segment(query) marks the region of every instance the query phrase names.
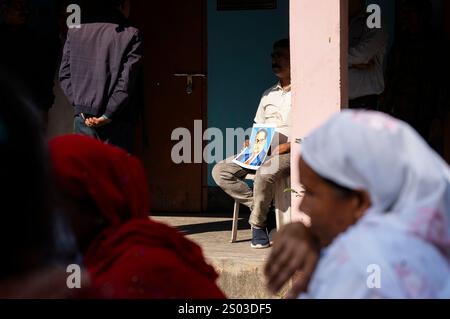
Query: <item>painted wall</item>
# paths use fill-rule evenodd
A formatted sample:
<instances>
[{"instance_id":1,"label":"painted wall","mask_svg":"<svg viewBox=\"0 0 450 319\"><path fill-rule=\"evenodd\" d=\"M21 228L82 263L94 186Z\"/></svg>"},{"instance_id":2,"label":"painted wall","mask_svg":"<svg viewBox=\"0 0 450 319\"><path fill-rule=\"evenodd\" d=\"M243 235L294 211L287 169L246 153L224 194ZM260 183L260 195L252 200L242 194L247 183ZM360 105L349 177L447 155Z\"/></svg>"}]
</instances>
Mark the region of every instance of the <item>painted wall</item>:
<instances>
[{"instance_id":1,"label":"painted wall","mask_svg":"<svg viewBox=\"0 0 450 319\"><path fill-rule=\"evenodd\" d=\"M225 128L246 127L251 126L262 92L276 81L271 72L269 55L272 44L275 40L289 36L289 0L278 0L278 9L265 11L216 11L216 0L208 0L208 127L216 127L225 132ZM366 2L379 4L382 9L383 18L386 20L390 35L390 44L394 39L395 17L395 1L389 0L369 0ZM214 164L209 167L208 182L210 186L215 185L210 173ZM291 0L292 6L298 6L298 0ZM324 6L328 6L329 0L325 1L318 1ZM292 21L292 25L296 27L300 21ZM318 26L313 24L310 30L316 30ZM224 149L225 156L231 156L233 152L226 154ZM321 22L323 20L318 20L314 23Z\"/></svg>"},{"instance_id":2,"label":"painted wall","mask_svg":"<svg viewBox=\"0 0 450 319\"><path fill-rule=\"evenodd\" d=\"M208 0L208 127L219 127L224 133L226 128L251 127L262 93L276 82L271 70L271 60L270 56L273 42L289 36L289 0L278 0L278 8L274 10L228 11L216 11L216 0ZM213 187L215 184L211 176L213 164L209 166L208 184ZM224 155L231 156L238 150L226 154L224 148Z\"/></svg>"},{"instance_id":3,"label":"painted wall","mask_svg":"<svg viewBox=\"0 0 450 319\"><path fill-rule=\"evenodd\" d=\"M291 140L303 138L320 125L333 114L340 111L342 103L346 103L348 87L346 65L347 67L348 24L340 21L348 21L347 14L347 0L341 0L319 1L315 0L294 0L291 5L291 51L293 102L293 126ZM299 144L294 144L292 153L291 178L292 188L300 190L298 163L301 149ZM292 196L292 219L297 220L304 218L299 209L300 199Z\"/></svg>"},{"instance_id":4,"label":"painted wall","mask_svg":"<svg viewBox=\"0 0 450 319\"><path fill-rule=\"evenodd\" d=\"M347 62L348 32L347 1L343 0L318 1L312 0L293 0L291 4L290 18L291 22L291 43L293 90L293 121L294 125L291 140L305 137L311 131L319 126L343 106L347 104ZM367 4L374 3L379 4L390 36L389 41L391 45L394 41L395 19L395 2L390 0L368 0ZM291 184L294 189L300 189L298 162L300 157L301 147L295 143L293 147L292 159ZM292 196L292 214L294 221L305 218L298 208L300 204L300 199ZM308 30L314 30L313 34Z\"/></svg>"}]
</instances>

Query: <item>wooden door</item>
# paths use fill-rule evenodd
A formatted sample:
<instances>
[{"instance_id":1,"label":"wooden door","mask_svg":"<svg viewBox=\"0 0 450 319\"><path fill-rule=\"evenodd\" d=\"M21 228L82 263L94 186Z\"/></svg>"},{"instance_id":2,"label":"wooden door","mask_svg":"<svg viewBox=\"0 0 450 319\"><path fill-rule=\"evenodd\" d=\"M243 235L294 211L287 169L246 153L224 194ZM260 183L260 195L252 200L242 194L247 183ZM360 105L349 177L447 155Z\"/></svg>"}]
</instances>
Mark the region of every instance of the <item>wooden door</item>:
<instances>
[{"instance_id":1,"label":"wooden door","mask_svg":"<svg viewBox=\"0 0 450 319\"><path fill-rule=\"evenodd\" d=\"M144 37L144 84L145 95L144 130L148 143L143 150L143 158L147 171L151 194L152 211L165 212L201 212L206 201L207 181L207 166L204 162L197 164L175 164L171 158L172 147L179 142L171 140L172 132L177 128L188 128L194 138L194 120L203 120L203 128L207 127L206 104L207 78L194 77L192 94L187 93L187 78L182 76L178 77L174 74L206 74L206 0L196 0L182 1L178 0L148 1L132 1L132 14L131 19L142 32ZM192 140L192 153L194 149L194 141Z\"/></svg>"}]
</instances>

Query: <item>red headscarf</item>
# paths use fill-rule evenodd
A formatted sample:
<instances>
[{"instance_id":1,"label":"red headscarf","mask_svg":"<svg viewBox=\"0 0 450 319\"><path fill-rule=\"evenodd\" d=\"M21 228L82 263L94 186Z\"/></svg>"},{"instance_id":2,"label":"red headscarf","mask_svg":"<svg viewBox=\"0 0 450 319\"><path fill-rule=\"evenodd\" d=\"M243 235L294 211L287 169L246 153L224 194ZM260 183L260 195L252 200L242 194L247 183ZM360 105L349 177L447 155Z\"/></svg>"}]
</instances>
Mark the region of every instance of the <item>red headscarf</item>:
<instances>
[{"instance_id":1,"label":"red headscarf","mask_svg":"<svg viewBox=\"0 0 450 319\"><path fill-rule=\"evenodd\" d=\"M101 296L111 298L224 298L223 294L215 283L217 275L213 268L205 262L200 247L184 237L176 230L163 224L152 221L148 218L149 208L149 199L146 175L140 162L120 149L81 135L70 135L53 139L50 143L50 151L58 183L64 190L77 198L91 197L97 205L100 212L107 220L108 224L92 243L85 255L85 263L92 277L93 288L101 290Z\"/></svg>"}]
</instances>

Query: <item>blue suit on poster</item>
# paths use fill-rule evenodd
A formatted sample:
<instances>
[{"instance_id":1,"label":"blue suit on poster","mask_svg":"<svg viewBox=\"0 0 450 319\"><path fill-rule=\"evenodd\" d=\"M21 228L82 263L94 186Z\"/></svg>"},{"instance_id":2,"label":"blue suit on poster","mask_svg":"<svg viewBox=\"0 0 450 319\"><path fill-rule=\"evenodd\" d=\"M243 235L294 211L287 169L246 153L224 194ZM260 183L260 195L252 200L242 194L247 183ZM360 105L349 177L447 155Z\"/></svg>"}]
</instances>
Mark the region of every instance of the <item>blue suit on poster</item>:
<instances>
[{"instance_id":1,"label":"blue suit on poster","mask_svg":"<svg viewBox=\"0 0 450 319\"><path fill-rule=\"evenodd\" d=\"M246 163L246 162L250 160L253 154L249 152L249 151L242 154L236 160L242 163L245 163L248 165L255 166L261 166L265 157L267 152L264 150L262 150L250 163Z\"/></svg>"},{"instance_id":2,"label":"blue suit on poster","mask_svg":"<svg viewBox=\"0 0 450 319\"><path fill-rule=\"evenodd\" d=\"M250 147L246 149L244 153L239 156L236 160L240 163L251 166L256 167L261 166L267 154L270 143L271 137L272 139L273 134L269 135L269 131L265 128L259 128L254 131L254 134L252 134L252 138L253 142Z\"/></svg>"}]
</instances>

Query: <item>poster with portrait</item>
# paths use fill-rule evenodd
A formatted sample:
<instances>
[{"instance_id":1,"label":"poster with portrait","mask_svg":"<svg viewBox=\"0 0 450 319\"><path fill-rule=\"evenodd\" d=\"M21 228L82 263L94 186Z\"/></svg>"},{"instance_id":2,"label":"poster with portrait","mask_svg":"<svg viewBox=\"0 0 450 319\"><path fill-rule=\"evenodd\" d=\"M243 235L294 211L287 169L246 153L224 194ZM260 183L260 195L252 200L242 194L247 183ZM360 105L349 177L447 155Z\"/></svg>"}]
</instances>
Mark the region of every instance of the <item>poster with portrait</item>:
<instances>
[{"instance_id":1,"label":"poster with portrait","mask_svg":"<svg viewBox=\"0 0 450 319\"><path fill-rule=\"evenodd\" d=\"M235 163L245 168L253 170L258 170L260 166L264 163L270 148L275 132L276 126L269 124L255 124L252 129L251 136L249 142L249 146L244 148L238 156L232 161Z\"/></svg>"}]
</instances>

